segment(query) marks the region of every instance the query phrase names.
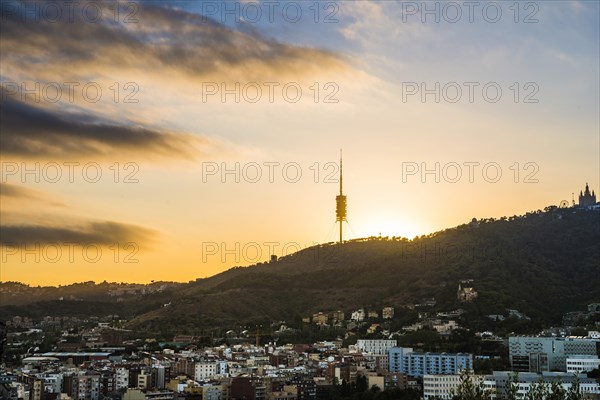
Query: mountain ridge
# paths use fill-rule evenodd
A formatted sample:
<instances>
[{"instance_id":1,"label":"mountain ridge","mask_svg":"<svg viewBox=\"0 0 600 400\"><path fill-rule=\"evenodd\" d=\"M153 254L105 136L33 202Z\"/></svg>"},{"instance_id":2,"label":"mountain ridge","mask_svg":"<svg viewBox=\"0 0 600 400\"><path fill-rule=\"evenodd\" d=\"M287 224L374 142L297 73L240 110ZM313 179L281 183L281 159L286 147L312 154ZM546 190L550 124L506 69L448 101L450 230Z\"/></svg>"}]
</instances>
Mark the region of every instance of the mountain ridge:
<instances>
[{"instance_id":1,"label":"mountain ridge","mask_svg":"<svg viewBox=\"0 0 600 400\"><path fill-rule=\"evenodd\" d=\"M542 324L556 324L564 313L580 309L588 303L600 300L600 213L588 210L548 208L517 217L480 220L409 240L405 238L370 238L313 246L273 262L256 264L248 267L235 267L208 278L197 279L186 284L175 284L160 291L122 300L119 307L129 321L127 328L152 332L193 332L203 329L251 323L295 320L319 311L328 312L339 309L348 312L359 307L378 308L389 305L405 311L424 298L435 297L438 309L466 308L475 318L502 312L507 308L518 309ZM459 303L456 293L460 281L472 279L479 296L473 303ZM27 306L4 306L0 307L0 318L26 311Z\"/></svg>"}]
</instances>

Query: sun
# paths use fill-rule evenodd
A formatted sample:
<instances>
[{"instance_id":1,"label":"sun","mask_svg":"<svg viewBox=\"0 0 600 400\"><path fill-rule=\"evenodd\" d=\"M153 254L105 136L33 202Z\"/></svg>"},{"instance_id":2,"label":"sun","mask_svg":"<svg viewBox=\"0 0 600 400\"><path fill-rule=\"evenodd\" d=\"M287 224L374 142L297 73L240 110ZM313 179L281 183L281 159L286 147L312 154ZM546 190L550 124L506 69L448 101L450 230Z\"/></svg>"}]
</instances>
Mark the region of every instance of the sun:
<instances>
[{"instance_id":1,"label":"sun","mask_svg":"<svg viewBox=\"0 0 600 400\"><path fill-rule=\"evenodd\" d=\"M350 221L351 236L360 237L380 236L385 237L401 236L411 239L419 235L426 234L427 230L424 226L411 218L410 216L379 213L373 215L369 215L355 219L354 221Z\"/></svg>"}]
</instances>

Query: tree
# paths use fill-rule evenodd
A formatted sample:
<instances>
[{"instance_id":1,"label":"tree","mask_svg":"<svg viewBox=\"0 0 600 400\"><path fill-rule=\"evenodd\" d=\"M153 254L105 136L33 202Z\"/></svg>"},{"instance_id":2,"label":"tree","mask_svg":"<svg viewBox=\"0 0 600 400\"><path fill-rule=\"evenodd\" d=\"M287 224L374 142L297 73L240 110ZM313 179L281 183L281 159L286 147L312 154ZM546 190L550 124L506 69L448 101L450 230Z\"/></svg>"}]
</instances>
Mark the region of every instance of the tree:
<instances>
[{"instance_id":1,"label":"tree","mask_svg":"<svg viewBox=\"0 0 600 400\"><path fill-rule=\"evenodd\" d=\"M595 378L598 383L600 384L600 369L597 368L593 370L588 372L587 376L590 378Z\"/></svg>"},{"instance_id":2,"label":"tree","mask_svg":"<svg viewBox=\"0 0 600 400\"><path fill-rule=\"evenodd\" d=\"M563 387L560 381L553 381L550 386L550 392L546 399L549 400L565 400L566 398L566 391Z\"/></svg>"},{"instance_id":3,"label":"tree","mask_svg":"<svg viewBox=\"0 0 600 400\"><path fill-rule=\"evenodd\" d=\"M364 392L368 390L368 381L366 376L362 375L358 375L356 379L356 391L360 393Z\"/></svg>"},{"instance_id":4,"label":"tree","mask_svg":"<svg viewBox=\"0 0 600 400\"><path fill-rule=\"evenodd\" d=\"M512 376L511 382L507 390L507 394L505 398L501 400L516 400L518 396L518 373L514 373Z\"/></svg>"},{"instance_id":5,"label":"tree","mask_svg":"<svg viewBox=\"0 0 600 400\"><path fill-rule=\"evenodd\" d=\"M348 384L344 378L340 386L340 393L342 397L349 397L352 393L352 388Z\"/></svg>"},{"instance_id":6,"label":"tree","mask_svg":"<svg viewBox=\"0 0 600 400\"><path fill-rule=\"evenodd\" d=\"M528 391L525 396L525 400L542 400L546 399L549 393L548 385L542 381L538 383L532 385Z\"/></svg>"},{"instance_id":7,"label":"tree","mask_svg":"<svg viewBox=\"0 0 600 400\"><path fill-rule=\"evenodd\" d=\"M381 388L377 385L372 385L370 389L370 390L373 394L377 394L381 392Z\"/></svg>"},{"instance_id":8,"label":"tree","mask_svg":"<svg viewBox=\"0 0 600 400\"><path fill-rule=\"evenodd\" d=\"M491 400L490 392L486 391L483 384L483 380L477 383L474 382L474 377L467 368L466 370L461 371L460 378L460 382L458 387L456 391L452 396L453 400Z\"/></svg>"},{"instance_id":9,"label":"tree","mask_svg":"<svg viewBox=\"0 0 600 400\"><path fill-rule=\"evenodd\" d=\"M567 393L566 399L569 400L581 400L583 399L583 395L581 391L579 379L578 375L577 377L576 375Z\"/></svg>"}]
</instances>

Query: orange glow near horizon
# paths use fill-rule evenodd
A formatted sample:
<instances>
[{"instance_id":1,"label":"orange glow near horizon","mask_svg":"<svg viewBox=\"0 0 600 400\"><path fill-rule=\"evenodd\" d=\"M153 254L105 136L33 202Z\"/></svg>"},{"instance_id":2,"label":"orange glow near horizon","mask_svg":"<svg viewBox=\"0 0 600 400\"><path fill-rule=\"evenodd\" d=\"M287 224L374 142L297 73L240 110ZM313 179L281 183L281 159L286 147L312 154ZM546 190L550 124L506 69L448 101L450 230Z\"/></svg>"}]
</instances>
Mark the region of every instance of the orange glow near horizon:
<instances>
[{"instance_id":1,"label":"orange glow near horizon","mask_svg":"<svg viewBox=\"0 0 600 400\"><path fill-rule=\"evenodd\" d=\"M568 201L589 182L591 190L600 191L600 121L598 33L599 2L546 1L539 11L539 23L514 23L512 8L505 8L502 21L423 22L418 15L403 22L401 2L340 2L335 23L275 21L213 21L207 24L196 1L158 6L152 2L140 2L139 23L129 24L104 21L94 24L24 23L17 18L2 19L7 34L2 37L0 145L1 282L18 281L33 285L54 285L93 280L115 282L186 281L211 276L234 266L245 266L316 244L337 241L335 201L338 190L339 149L343 147L344 193L347 197L346 239L376 236L402 236L411 239L482 218L518 215ZM78 83L72 97L63 83L63 97L53 102L53 82ZM40 101L20 90L33 88L41 86ZM472 102L464 82L476 82ZM311 17L311 3L298 2ZM102 98L89 99L101 87ZM489 98L500 87L502 98ZM73 255L65 243L76 243ZM458 86L463 97L453 101Z\"/></svg>"}]
</instances>

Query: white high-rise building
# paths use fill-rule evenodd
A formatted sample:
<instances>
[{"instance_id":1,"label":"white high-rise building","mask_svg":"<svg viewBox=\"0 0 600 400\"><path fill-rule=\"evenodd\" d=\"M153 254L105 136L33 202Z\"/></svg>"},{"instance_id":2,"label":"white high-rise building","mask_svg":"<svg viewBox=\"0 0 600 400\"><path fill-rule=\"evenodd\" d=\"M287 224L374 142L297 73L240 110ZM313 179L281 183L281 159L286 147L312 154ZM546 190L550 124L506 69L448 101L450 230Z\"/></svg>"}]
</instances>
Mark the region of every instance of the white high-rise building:
<instances>
[{"instance_id":1,"label":"white high-rise building","mask_svg":"<svg viewBox=\"0 0 600 400\"><path fill-rule=\"evenodd\" d=\"M566 361L566 365L567 373L572 373L576 374L584 372L588 372L593 370L599 368L600 364L600 358L592 356L581 356L577 357L569 357Z\"/></svg>"},{"instance_id":2,"label":"white high-rise building","mask_svg":"<svg viewBox=\"0 0 600 400\"><path fill-rule=\"evenodd\" d=\"M563 372L544 372L540 374L534 373L521 372L517 373L510 371L494 371L492 375L486 377L486 379L493 379L496 383L496 391L498 395L505 396L510 386L514 385L513 381L516 374L517 384L517 398L524 398L533 386L544 384L550 391L552 383L557 383L567 390L572 386L574 380L578 378L579 384L580 392L584 394L600 394L600 385L594 378L580 377L576 377L576 375Z\"/></svg>"},{"instance_id":3,"label":"white high-rise building","mask_svg":"<svg viewBox=\"0 0 600 400\"><path fill-rule=\"evenodd\" d=\"M446 375L424 375L423 380L423 395L424 400L435 399L439 399L448 400L453 398L460 384L461 378L459 374ZM475 386L483 384L484 390L494 393L496 385L495 381L483 375L470 375L471 381Z\"/></svg>"},{"instance_id":4,"label":"white high-rise building","mask_svg":"<svg viewBox=\"0 0 600 400\"><path fill-rule=\"evenodd\" d=\"M566 359L571 357L576 358L580 356L597 356L597 348L598 340L586 338L576 338L532 337L519 336L515 337L509 337L509 357L514 371L529 372L559 371L566 372ZM537 360L543 360L539 366Z\"/></svg>"},{"instance_id":5,"label":"white high-rise building","mask_svg":"<svg viewBox=\"0 0 600 400\"><path fill-rule=\"evenodd\" d=\"M375 339L359 339L356 345L359 351L366 353L380 355L389 353L389 350L397 345L397 340Z\"/></svg>"},{"instance_id":6,"label":"white high-rise building","mask_svg":"<svg viewBox=\"0 0 600 400\"><path fill-rule=\"evenodd\" d=\"M200 362L195 365L195 380L198 381L205 380L217 375L217 364L213 362Z\"/></svg>"}]
</instances>

